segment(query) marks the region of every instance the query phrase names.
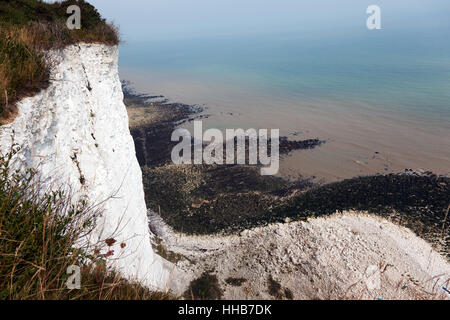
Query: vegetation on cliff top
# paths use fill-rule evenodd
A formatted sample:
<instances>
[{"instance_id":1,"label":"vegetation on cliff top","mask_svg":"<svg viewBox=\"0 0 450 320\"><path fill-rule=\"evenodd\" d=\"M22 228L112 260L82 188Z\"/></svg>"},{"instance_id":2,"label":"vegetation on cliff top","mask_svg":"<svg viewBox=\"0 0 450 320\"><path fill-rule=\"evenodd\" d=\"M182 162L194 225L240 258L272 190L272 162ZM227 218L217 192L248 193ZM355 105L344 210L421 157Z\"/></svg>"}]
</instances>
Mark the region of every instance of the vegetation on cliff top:
<instances>
[{"instance_id":1,"label":"vegetation on cliff top","mask_svg":"<svg viewBox=\"0 0 450 320\"><path fill-rule=\"evenodd\" d=\"M106 22L94 7L84 0L68 0L51 4L36 0L1 0L0 5L0 124L8 123L14 119L16 111L15 104L21 98L35 94L40 90L48 86L51 63L45 56L45 51L52 49L61 49L68 45L82 42L87 43L100 43L110 45L119 44L118 30L115 26ZM66 13L69 5L78 5L81 10L81 29L71 30L66 26L66 22L70 15Z\"/></svg>"}]
</instances>

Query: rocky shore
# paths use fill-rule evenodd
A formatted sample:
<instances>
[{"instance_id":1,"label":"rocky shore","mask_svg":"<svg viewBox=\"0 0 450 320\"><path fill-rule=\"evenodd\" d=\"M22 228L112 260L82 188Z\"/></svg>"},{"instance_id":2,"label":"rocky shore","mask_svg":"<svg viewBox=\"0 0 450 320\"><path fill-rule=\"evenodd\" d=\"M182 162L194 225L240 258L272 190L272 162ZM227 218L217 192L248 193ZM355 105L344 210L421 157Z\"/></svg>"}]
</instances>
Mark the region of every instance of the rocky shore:
<instances>
[{"instance_id":1,"label":"rocky shore","mask_svg":"<svg viewBox=\"0 0 450 320\"><path fill-rule=\"evenodd\" d=\"M370 258L357 257L364 266L370 259L378 269L388 268L389 261L395 261L398 271L416 262L417 257L405 258L404 252L410 250L418 241L429 250L436 260L439 255L443 257L442 268L446 269L445 260L450 260L450 178L427 172L418 173L408 169L401 173L360 177L322 185L300 175L295 181L273 176L261 176L255 165L173 165L170 160L171 149L176 143L170 141L171 132L184 122L208 116L202 108L171 102L160 96L137 95L125 86L125 98L130 120L130 126L143 174L147 205L150 210L151 231L159 237L154 246L164 256L180 265L188 274L186 279L203 276L211 280L208 270L219 276L217 282L226 287L225 298L241 298L245 297L256 298L314 298L315 291L318 298L356 298L359 293L364 298L370 298L366 291L366 284L344 292L338 282L349 277L336 274L336 280L327 272L333 289L327 294L321 291L327 284L320 282L321 290L316 292L312 284L310 294L301 291L306 283L287 286L289 272L298 272L302 268L303 278L293 277L299 281L315 281L312 274L325 272L330 266L321 266L324 270L305 270L305 264L310 266L317 251L332 255L335 250L326 238L335 237L342 245L342 232L357 228L363 250ZM301 258L301 263L289 262L285 275L280 277L268 271L270 262L275 271L282 268L284 262L278 265L275 260L290 258L282 247L289 242L302 242L306 248L315 247L311 255ZM401 274L397 274L382 283L390 286L391 293L385 297L422 298L441 297L442 292L434 290L431 295L427 284L421 283L408 293L393 286ZM319 139L292 141L283 137L280 141L280 154L285 155L295 150L302 152L318 147L326 141ZM251 281L251 273L264 266L268 267L264 272L267 279ZM271 287L268 295L252 294L244 290L246 282L256 292L263 292L262 286ZM415 271L424 280L435 273L423 267ZM222 266L230 255L234 257L236 265ZM388 256L386 264L375 262L377 256ZM280 256L263 258L270 251L279 252ZM391 230L404 246L389 238ZM243 274L232 272L231 268L246 270ZM319 224L326 235L315 233ZM255 253L248 260L245 255L248 250ZM206 274L199 274L192 269L203 270ZM347 212L343 217L335 213ZM329 263L337 263L329 256ZM362 276L367 270L358 270ZM351 245L351 240L342 249ZM273 242L273 248L266 247Z\"/></svg>"},{"instance_id":2,"label":"rocky shore","mask_svg":"<svg viewBox=\"0 0 450 320\"><path fill-rule=\"evenodd\" d=\"M450 264L427 243L408 229L371 214L348 211L341 214L286 223L277 223L226 236L210 235L195 236L175 232L155 213L149 212L150 225L164 246L165 256L176 263L180 275L179 282L185 289L185 297L200 299L332 299L359 299L377 300L400 299L450 299L450 294L443 289L450 286Z\"/></svg>"}]
</instances>

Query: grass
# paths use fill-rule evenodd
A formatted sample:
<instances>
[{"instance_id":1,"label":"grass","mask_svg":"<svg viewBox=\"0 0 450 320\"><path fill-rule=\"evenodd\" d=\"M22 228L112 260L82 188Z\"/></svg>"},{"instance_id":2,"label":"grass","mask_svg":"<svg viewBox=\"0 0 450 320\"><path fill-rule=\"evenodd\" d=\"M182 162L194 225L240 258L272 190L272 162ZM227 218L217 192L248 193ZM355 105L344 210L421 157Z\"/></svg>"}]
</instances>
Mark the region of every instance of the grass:
<instances>
[{"instance_id":1,"label":"grass","mask_svg":"<svg viewBox=\"0 0 450 320\"><path fill-rule=\"evenodd\" d=\"M17 300L31 299L36 300L64 300L68 299L99 300L168 299L172 297L167 293L152 292L137 283L127 281L108 267L109 253L103 253L115 239L109 239L97 244L85 244L84 238L89 235L93 228L93 221L99 212L95 212L83 202L73 205L70 197L62 192L52 192L44 193L33 170L28 170L22 174L11 170L10 164L14 152L0 158L0 300L8 299ZM78 265L81 270L81 290L68 290L66 284L68 278L67 269L71 265Z\"/></svg>"},{"instance_id":2,"label":"grass","mask_svg":"<svg viewBox=\"0 0 450 320\"><path fill-rule=\"evenodd\" d=\"M45 53L52 49L61 49L69 45L82 42L87 43L98 43L110 45L115 45L119 43L118 30L113 24L109 24L103 19L95 8L84 0L68 0L51 4L36 0L2 0L0 4L0 124L10 123L14 118L16 113L16 103L22 98L33 95L48 86L51 64ZM81 29L69 30L65 24L69 16L66 12L67 7L74 4L78 5L81 10Z\"/></svg>"},{"instance_id":3,"label":"grass","mask_svg":"<svg viewBox=\"0 0 450 320\"><path fill-rule=\"evenodd\" d=\"M190 283L189 287L185 293L183 298L190 300L218 300L222 298L223 292L219 284L217 276L208 272L204 272L199 278L195 279Z\"/></svg>"}]
</instances>

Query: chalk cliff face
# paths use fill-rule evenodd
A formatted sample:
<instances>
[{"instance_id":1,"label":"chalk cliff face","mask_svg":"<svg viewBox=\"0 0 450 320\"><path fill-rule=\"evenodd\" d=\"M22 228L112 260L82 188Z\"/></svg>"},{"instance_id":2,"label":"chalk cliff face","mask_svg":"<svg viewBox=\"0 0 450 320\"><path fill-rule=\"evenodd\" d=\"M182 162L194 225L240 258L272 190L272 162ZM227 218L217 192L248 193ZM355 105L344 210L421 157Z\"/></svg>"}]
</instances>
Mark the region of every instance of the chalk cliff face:
<instances>
[{"instance_id":1,"label":"chalk cliff face","mask_svg":"<svg viewBox=\"0 0 450 320\"><path fill-rule=\"evenodd\" d=\"M117 242L111 248L118 260L112 263L126 278L133 278L152 288L166 289L170 266L152 251L144 198L141 170L135 155L134 143L129 131L127 114L123 101L123 95L118 73L118 48L101 45L78 44L60 51L48 53L55 63L52 69L50 86L34 97L23 99L18 105L19 113L13 123L0 127L0 149L6 153L14 143L21 148L14 161L15 166L37 168L39 175L43 178L45 187L65 186L70 189L76 198L86 198L91 205L100 205L103 210L102 216L97 220L98 226L94 234L95 238L103 240L112 236Z\"/></svg>"}]
</instances>

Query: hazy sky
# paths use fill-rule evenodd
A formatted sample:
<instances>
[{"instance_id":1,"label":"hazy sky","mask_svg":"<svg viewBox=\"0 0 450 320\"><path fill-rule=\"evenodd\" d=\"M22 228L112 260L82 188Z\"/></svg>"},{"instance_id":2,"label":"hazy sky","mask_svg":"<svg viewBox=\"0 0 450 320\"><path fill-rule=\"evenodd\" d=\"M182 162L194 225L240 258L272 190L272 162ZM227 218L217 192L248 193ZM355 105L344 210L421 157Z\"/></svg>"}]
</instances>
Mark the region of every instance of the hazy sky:
<instances>
[{"instance_id":1,"label":"hazy sky","mask_svg":"<svg viewBox=\"0 0 450 320\"><path fill-rule=\"evenodd\" d=\"M96 6L104 17L115 22L120 26L123 37L126 41L220 36L221 35L244 35L306 31L311 30L327 32L352 28L365 28L366 14L366 8L372 4L380 5L382 12L382 29L396 28L411 29L417 29L433 27L450 27L450 1L446 0L314 0L307 1L299 0L124 0L88 0Z\"/></svg>"}]
</instances>

